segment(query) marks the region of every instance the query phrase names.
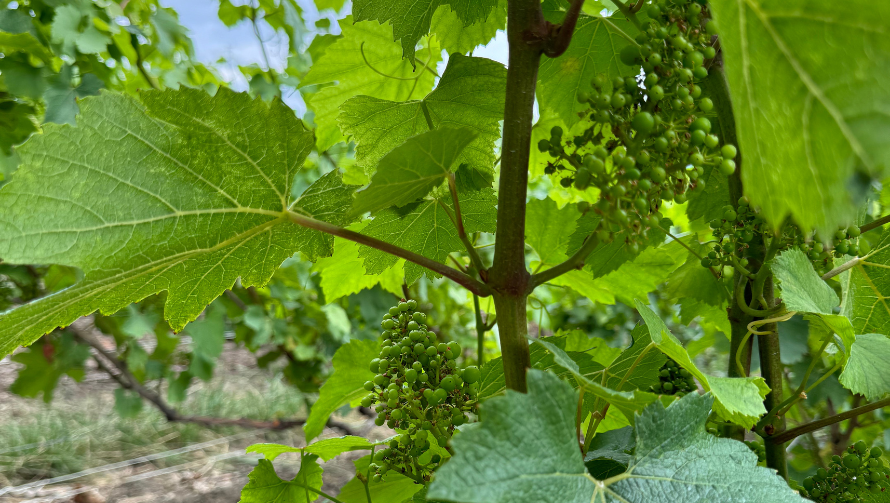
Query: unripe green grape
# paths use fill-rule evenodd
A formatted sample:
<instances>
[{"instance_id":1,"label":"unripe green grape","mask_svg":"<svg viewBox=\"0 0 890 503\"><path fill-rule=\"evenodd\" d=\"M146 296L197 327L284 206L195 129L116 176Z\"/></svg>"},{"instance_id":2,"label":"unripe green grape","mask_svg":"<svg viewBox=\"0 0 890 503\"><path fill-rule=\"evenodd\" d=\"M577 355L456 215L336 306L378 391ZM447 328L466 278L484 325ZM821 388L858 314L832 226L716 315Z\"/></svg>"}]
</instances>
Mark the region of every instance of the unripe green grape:
<instances>
[{"instance_id":1,"label":"unripe green grape","mask_svg":"<svg viewBox=\"0 0 890 503\"><path fill-rule=\"evenodd\" d=\"M559 126L553 126L550 132L551 134L551 139L561 139L563 135L563 131L561 127Z\"/></svg>"},{"instance_id":2,"label":"unripe green grape","mask_svg":"<svg viewBox=\"0 0 890 503\"><path fill-rule=\"evenodd\" d=\"M620 108L625 106L626 102L624 95L620 93L614 93L611 98L611 104L613 108Z\"/></svg>"},{"instance_id":3,"label":"unripe green grape","mask_svg":"<svg viewBox=\"0 0 890 503\"><path fill-rule=\"evenodd\" d=\"M652 19L655 19L661 16L662 12L661 8L655 4L651 4L647 7L646 12L647 16Z\"/></svg>"},{"instance_id":4,"label":"unripe green grape","mask_svg":"<svg viewBox=\"0 0 890 503\"><path fill-rule=\"evenodd\" d=\"M609 190L610 194L614 197L619 198L625 195L627 190L623 185L615 185L609 188L611 189Z\"/></svg>"},{"instance_id":5,"label":"unripe green grape","mask_svg":"<svg viewBox=\"0 0 890 503\"><path fill-rule=\"evenodd\" d=\"M383 328L389 330L394 328L395 327L395 323L392 319L388 319L384 321L381 324Z\"/></svg>"},{"instance_id":6,"label":"unripe green grape","mask_svg":"<svg viewBox=\"0 0 890 503\"><path fill-rule=\"evenodd\" d=\"M658 102L664 98L664 90L660 85L656 85L649 89L649 97L653 99L653 101Z\"/></svg>"},{"instance_id":7,"label":"unripe green grape","mask_svg":"<svg viewBox=\"0 0 890 503\"><path fill-rule=\"evenodd\" d=\"M692 77L699 80L704 79L708 76L709 73L707 68L703 66L699 66L692 71Z\"/></svg>"},{"instance_id":8,"label":"unripe green grape","mask_svg":"<svg viewBox=\"0 0 890 503\"><path fill-rule=\"evenodd\" d=\"M698 51L688 53L684 59L684 63L686 67L694 69L700 67L703 63L705 58L703 54Z\"/></svg>"},{"instance_id":9,"label":"unripe green grape","mask_svg":"<svg viewBox=\"0 0 890 503\"><path fill-rule=\"evenodd\" d=\"M648 73L644 80L644 83L647 88L651 88L657 84L659 80L659 78L657 74L653 73Z\"/></svg>"},{"instance_id":10,"label":"unripe green grape","mask_svg":"<svg viewBox=\"0 0 890 503\"><path fill-rule=\"evenodd\" d=\"M684 106L682 99L678 98L674 98L671 102L671 108L678 111L682 109Z\"/></svg>"},{"instance_id":11,"label":"unripe green grape","mask_svg":"<svg viewBox=\"0 0 890 503\"><path fill-rule=\"evenodd\" d=\"M597 108L602 110L606 110L611 108L611 96L604 92L595 97L594 101Z\"/></svg>"},{"instance_id":12,"label":"unripe green grape","mask_svg":"<svg viewBox=\"0 0 890 503\"><path fill-rule=\"evenodd\" d=\"M707 34L712 35L717 34L717 28L716 24L713 20L709 20L705 25L705 30Z\"/></svg>"},{"instance_id":13,"label":"unripe green grape","mask_svg":"<svg viewBox=\"0 0 890 503\"><path fill-rule=\"evenodd\" d=\"M702 130L696 130L691 133L690 138L690 144L694 146L699 146L705 143L708 135Z\"/></svg>"},{"instance_id":14,"label":"unripe green grape","mask_svg":"<svg viewBox=\"0 0 890 503\"><path fill-rule=\"evenodd\" d=\"M734 159L737 154L737 150L735 146L730 144L725 144L721 149L721 154L724 159Z\"/></svg>"},{"instance_id":15,"label":"unripe green grape","mask_svg":"<svg viewBox=\"0 0 890 503\"><path fill-rule=\"evenodd\" d=\"M642 213L643 212L648 211L649 207L649 201L643 197L639 197L634 201L634 205L637 210Z\"/></svg>"},{"instance_id":16,"label":"unripe green grape","mask_svg":"<svg viewBox=\"0 0 890 503\"><path fill-rule=\"evenodd\" d=\"M861 235L861 230L857 225L856 227L855 225L848 228L847 231L850 236L850 237L855 238Z\"/></svg>"},{"instance_id":17,"label":"unripe green grape","mask_svg":"<svg viewBox=\"0 0 890 503\"><path fill-rule=\"evenodd\" d=\"M660 183L664 181L666 177L666 171L661 167L656 167L651 170L650 176L653 182ZM662 139L664 138L659 138Z\"/></svg>"},{"instance_id":18,"label":"unripe green grape","mask_svg":"<svg viewBox=\"0 0 890 503\"><path fill-rule=\"evenodd\" d=\"M632 45L628 45L621 49L619 55L620 59L624 64L629 66L633 66L639 63L640 57L640 52L637 46Z\"/></svg>"},{"instance_id":19,"label":"unripe green grape","mask_svg":"<svg viewBox=\"0 0 890 503\"><path fill-rule=\"evenodd\" d=\"M713 101L709 98L706 97L701 99L698 103L699 107L702 111L707 112L711 111L714 107Z\"/></svg>"},{"instance_id":20,"label":"unripe green grape","mask_svg":"<svg viewBox=\"0 0 890 503\"><path fill-rule=\"evenodd\" d=\"M699 117L692 122L689 127L690 131L702 130L706 133L709 133L711 130L711 125L710 120L704 117Z\"/></svg>"},{"instance_id":21,"label":"unripe green grape","mask_svg":"<svg viewBox=\"0 0 890 503\"><path fill-rule=\"evenodd\" d=\"M704 144L707 148L712 149L716 147L719 143L719 139L716 135L712 134L709 134L705 136Z\"/></svg>"},{"instance_id":22,"label":"unripe green grape","mask_svg":"<svg viewBox=\"0 0 890 503\"><path fill-rule=\"evenodd\" d=\"M576 189L580 190L584 190L588 188L591 182L592 174L588 169L583 168L576 171L574 181L574 185Z\"/></svg>"},{"instance_id":23,"label":"unripe green grape","mask_svg":"<svg viewBox=\"0 0 890 503\"><path fill-rule=\"evenodd\" d=\"M594 150L593 154L600 159L606 159L608 156L608 150L601 146L599 146Z\"/></svg>"},{"instance_id":24,"label":"unripe green grape","mask_svg":"<svg viewBox=\"0 0 890 503\"><path fill-rule=\"evenodd\" d=\"M628 179L631 180L639 180L641 176L641 172L638 169L634 168L631 168L627 169L624 176Z\"/></svg>"},{"instance_id":25,"label":"unripe green grape","mask_svg":"<svg viewBox=\"0 0 890 503\"><path fill-rule=\"evenodd\" d=\"M578 102L583 103L581 104L586 103L590 101L590 97L591 97L589 92L584 90L582 90L578 92L577 97Z\"/></svg>"},{"instance_id":26,"label":"unripe green grape","mask_svg":"<svg viewBox=\"0 0 890 503\"><path fill-rule=\"evenodd\" d=\"M546 139L540 139L538 143L538 148L540 152L548 152L550 149L550 142Z\"/></svg>"},{"instance_id":27,"label":"unripe green grape","mask_svg":"<svg viewBox=\"0 0 890 503\"><path fill-rule=\"evenodd\" d=\"M644 111L636 114L632 120L632 128L642 135L647 135L651 132L655 125L655 120L651 113Z\"/></svg>"},{"instance_id":28,"label":"unripe green grape","mask_svg":"<svg viewBox=\"0 0 890 503\"><path fill-rule=\"evenodd\" d=\"M437 355L437 351L436 347L432 346L426 348L426 353L429 357L433 357Z\"/></svg>"},{"instance_id":29,"label":"unripe green grape","mask_svg":"<svg viewBox=\"0 0 890 503\"><path fill-rule=\"evenodd\" d=\"M657 52L654 53L650 55L649 54L648 61L649 63L656 66L661 64L663 60L661 55Z\"/></svg>"},{"instance_id":30,"label":"unripe green grape","mask_svg":"<svg viewBox=\"0 0 890 503\"><path fill-rule=\"evenodd\" d=\"M724 159L720 164L719 168L722 173L727 176L732 175L736 168L735 162L731 159Z\"/></svg>"},{"instance_id":31,"label":"unripe green grape","mask_svg":"<svg viewBox=\"0 0 890 503\"><path fill-rule=\"evenodd\" d=\"M704 157L699 153L697 152L690 155L689 160L690 164L694 166L699 166L704 163ZM698 132L700 131L695 131Z\"/></svg>"},{"instance_id":32,"label":"unripe green grape","mask_svg":"<svg viewBox=\"0 0 890 503\"><path fill-rule=\"evenodd\" d=\"M716 55L716 50L713 46L710 46L706 47L702 50L703 54L706 59L711 59L715 57Z\"/></svg>"},{"instance_id":33,"label":"unripe green grape","mask_svg":"<svg viewBox=\"0 0 890 503\"><path fill-rule=\"evenodd\" d=\"M464 369L461 374L462 379L468 384L472 384L478 381L481 377L481 373L477 366L469 366Z\"/></svg>"}]
</instances>

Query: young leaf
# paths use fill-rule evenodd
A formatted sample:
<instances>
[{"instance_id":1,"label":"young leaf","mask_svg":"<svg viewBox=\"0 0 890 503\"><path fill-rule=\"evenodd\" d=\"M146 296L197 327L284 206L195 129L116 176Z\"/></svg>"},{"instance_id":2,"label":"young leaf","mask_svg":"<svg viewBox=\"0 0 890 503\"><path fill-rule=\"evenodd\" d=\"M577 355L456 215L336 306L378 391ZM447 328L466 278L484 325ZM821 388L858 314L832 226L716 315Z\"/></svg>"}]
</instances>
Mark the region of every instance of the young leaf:
<instances>
[{"instance_id":1,"label":"young leaf","mask_svg":"<svg viewBox=\"0 0 890 503\"><path fill-rule=\"evenodd\" d=\"M535 251L543 264L551 267L561 262L567 258L565 250L568 245L569 238L573 233L580 215L573 205L567 205L559 209L556 202L549 198L541 200L535 199L530 200L526 208L526 241Z\"/></svg>"},{"instance_id":2,"label":"young leaf","mask_svg":"<svg viewBox=\"0 0 890 503\"><path fill-rule=\"evenodd\" d=\"M451 216L454 212L452 197L448 195L440 199L429 199L397 209L391 208L379 212L364 233L441 262L445 263L449 253L464 249ZM496 197L492 189L484 189L476 192L461 193L459 198L466 233L496 231ZM367 274L381 274L399 261L396 257L378 250L366 247L359 247L359 255L365 259L364 264ZM405 279L410 285L424 274L432 279L434 273L413 263L405 263Z\"/></svg>"},{"instance_id":3,"label":"young leaf","mask_svg":"<svg viewBox=\"0 0 890 503\"><path fill-rule=\"evenodd\" d=\"M839 299L834 291L815 271L806 255L798 249L793 248L784 252L774 259L772 270L780 286L782 299L788 310L809 313L830 314L839 303Z\"/></svg>"},{"instance_id":4,"label":"young leaf","mask_svg":"<svg viewBox=\"0 0 890 503\"><path fill-rule=\"evenodd\" d=\"M275 471L271 461L267 459L260 459L256 468L248 474L249 483L242 489L240 503L266 503L276 501L284 501L296 503L311 503L318 499L322 484L323 469L317 462L317 456L309 455L303 457L300 469L297 475L290 481L282 480Z\"/></svg>"},{"instance_id":5,"label":"young leaf","mask_svg":"<svg viewBox=\"0 0 890 503\"><path fill-rule=\"evenodd\" d=\"M887 299L890 295L890 239L890 232L885 232L872 252L851 270L840 275L843 293L843 302L841 314L848 316L852 322L855 333L871 333L890 334L890 303Z\"/></svg>"},{"instance_id":6,"label":"young leaf","mask_svg":"<svg viewBox=\"0 0 890 503\"><path fill-rule=\"evenodd\" d=\"M489 13L497 4L497 0L356 0L353 5L353 13L357 21L376 20L382 24L388 22L393 26L394 40L400 40L404 57L415 63L415 45L430 31L430 25L433 15L440 6L448 4L465 26L485 21Z\"/></svg>"},{"instance_id":7,"label":"young leaf","mask_svg":"<svg viewBox=\"0 0 890 503\"><path fill-rule=\"evenodd\" d=\"M821 279L804 253L797 249L791 249L784 252L775 259L772 270L781 291L782 300L789 311L796 311L809 314L805 318L820 324L840 337L839 347L844 353L845 359L855 339L854 328L849 319L842 315L833 314L834 308L838 306L839 300L833 289Z\"/></svg>"},{"instance_id":8,"label":"young leaf","mask_svg":"<svg viewBox=\"0 0 890 503\"><path fill-rule=\"evenodd\" d=\"M760 503L804 502L774 471L756 465L757 457L739 441L717 438L706 433L705 426L713 400L709 395L689 394L666 409L659 401L645 409L636 421L636 450L626 473L604 480L597 480L587 473L575 437L574 412L578 398L569 385L550 374L531 369L528 373L528 394L511 393L485 402L484 422L471 425L453 439L455 458L440 469L429 491L430 498L469 503L559 503L620 502L675 503L679 494L685 503L739 503L753 501ZM530 438L527 431L537 432Z\"/></svg>"},{"instance_id":9,"label":"young leaf","mask_svg":"<svg viewBox=\"0 0 890 503\"><path fill-rule=\"evenodd\" d=\"M424 197L435 187L441 184L447 176L457 168L454 164L466 147L476 138L476 134L467 129L457 129L446 128L431 131L412 137L382 158L369 186L357 193L352 212L358 215L368 212L374 212L393 206L400 207Z\"/></svg>"},{"instance_id":10,"label":"young leaf","mask_svg":"<svg viewBox=\"0 0 890 503\"><path fill-rule=\"evenodd\" d=\"M268 461L273 461L280 455L284 453L295 452L302 452L316 455L326 462L341 454L347 452L359 450L370 450L375 444L370 443L366 438L354 436L339 437L321 440L310 445L302 448L271 443L253 444L245 450L250 453L261 453Z\"/></svg>"},{"instance_id":11,"label":"young leaf","mask_svg":"<svg viewBox=\"0 0 890 503\"><path fill-rule=\"evenodd\" d=\"M368 488L366 492L365 486L357 476L351 479L342 489L337 498L344 503L369 503L367 493L370 492L370 502L402 502L409 499L424 486L416 483L409 478L391 469L380 482L368 481ZM367 475L370 462L370 456L366 456L354 462L356 473Z\"/></svg>"},{"instance_id":12,"label":"young leaf","mask_svg":"<svg viewBox=\"0 0 890 503\"><path fill-rule=\"evenodd\" d=\"M869 400L876 400L890 393L890 339L886 335L876 334L864 334L857 336L850 350L850 354L839 380L842 385L854 393L863 395Z\"/></svg>"},{"instance_id":13,"label":"young leaf","mask_svg":"<svg viewBox=\"0 0 890 503\"><path fill-rule=\"evenodd\" d=\"M582 14L579 18L569 47L563 55L558 58L543 58L538 77L539 85L537 94L541 107L554 111L566 126L570 127L580 120L577 112L585 110L586 105L579 104L576 97L579 91L589 91L591 79L597 75L603 75L608 79L618 76L624 77L636 75L639 71L639 67L630 67L621 62L617 54L627 45L637 45L633 38L639 32L633 25L619 14L608 17L590 16ZM563 13L559 12L556 18L549 21L558 23L562 21Z\"/></svg>"},{"instance_id":14,"label":"young leaf","mask_svg":"<svg viewBox=\"0 0 890 503\"><path fill-rule=\"evenodd\" d=\"M404 281L404 267L389 267L379 274L365 274L363 261L359 256L359 245L354 242L335 237L332 257L319 258L314 264L312 269L321 275L320 285L324 294L325 300L330 303L340 298L357 293L365 289L370 289L379 283L384 290L399 296L403 295L401 287ZM360 230L354 227L353 230Z\"/></svg>"},{"instance_id":15,"label":"young leaf","mask_svg":"<svg viewBox=\"0 0 890 503\"><path fill-rule=\"evenodd\" d=\"M761 207L764 219L776 226L789 214L805 229L817 228L832 232L855 218L855 206L851 200L865 193L863 177L879 177L890 161L890 147L884 133L890 125L890 115L869 112L883 107L890 99L890 89L885 84L890 75L890 39L886 35L887 21L890 17L890 3L856 0L840 3L827 0L807 2L805 9L788 11L787 5L756 0L715 0L710 3L719 31L729 85L732 91L740 147L746 160L741 179L752 205Z\"/></svg>"},{"instance_id":16,"label":"young leaf","mask_svg":"<svg viewBox=\"0 0 890 503\"><path fill-rule=\"evenodd\" d=\"M637 300L636 306L645 323L654 344L665 354L696 377L705 390L711 392L715 400L714 411L725 420L750 428L755 424L758 418L767 412L762 400L770 391L762 377L730 378L707 376L698 369L680 343L668 329L663 320L646 305Z\"/></svg>"},{"instance_id":17,"label":"young leaf","mask_svg":"<svg viewBox=\"0 0 890 503\"><path fill-rule=\"evenodd\" d=\"M421 100L400 102L383 99L379 96L357 96L348 100L341 105L338 119L343 133L353 138L356 143L356 162L370 173L385 155L413 136L429 130L442 127L470 129L478 134L456 160L456 164L464 164L490 178L495 160L494 147L500 136L499 121L503 120L505 95L506 71L502 64L486 59L453 54L450 58L446 69L435 90Z\"/></svg>"},{"instance_id":18,"label":"young leaf","mask_svg":"<svg viewBox=\"0 0 890 503\"><path fill-rule=\"evenodd\" d=\"M321 433L330 415L339 408L347 403L354 404L369 393L363 387L365 382L373 379L374 373L369 370L371 360L377 357L379 353L379 346L376 340L353 340L339 348L334 355L332 363L334 369L333 373L321 387L318 400L314 403L303 429L307 441L314 439Z\"/></svg>"},{"instance_id":19,"label":"young leaf","mask_svg":"<svg viewBox=\"0 0 890 503\"><path fill-rule=\"evenodd\" d=\"M59 379L66 375L78 382L82 381L85 375L84 363L90 356L89 346L78 344L70 334L64 332L60 337L46 342L41 346L33 346L12 356L11 360L24 366L19 369L17 378L10 386L9 390L13 393L25 397L34 398L42 393L44 402L48 403L52 401L54 390L58 383Z\"/></svg>"},{"instance_id":20,"label":"young leaf","mask_svg":"<svg viewBox=\"0 0 890 503\"><path fill-rule=\"evenodd\" d=\"M635 414L657 399L657 395L641 391L632 391L628 392L616 391L589 379L582 375L578 366L563 350L544 340L538 339L533 341L543 346L554 355L554 362L569 371L576 381L578 387L584 390L585 394L608 403L622 412L627 418L629 422L633 422Z\"/></svg>"},{"instance_id":21,"label":"young leaf","mask_svg":"<svg viewBox=\"0 0 890 503\"><path fill-rule=\"evenodd\" d=\"M309 97L307 101L310 109L315 112L316 130L318 148L322 152L343 139L337 124L337 112L340 105L348 99L360 95L366 95L399 102L412 99L422 99L432 88L435 77L433 70L440 59L440 49L436 46L423 49L418 56L425 67L414 69L412 64L402 59L402 52L398 44L393 43L391 27L373 22L354 23L352 17L347 17L339 22L343 36L326 49L324 55L315 62L306 76L300 83L301 88L313 85L336 83L325 87Z\"/></svg>"},{"instance_id":22,"label":"young leaf","mask_svg":"<svg viewBox=\"0 0 890 503\"><path fill-rule=\"evenodd\" d=\"M165 316L174 330L179 331L240 276L243 285L264 285L284 259L301 250L314 254L324 251L315 233L288 222L288 210L321 217L338 224L348 223L345 207L336 216L327 202L309 197L290 205L289 186L313 144L312 134L280 101L268 105L222 88L214 97L186 88L141 93L142 102L111 93L81 101L83 114L77 127L49 125L19 149L24 163L13 181L0 189L0 206L7 208L0 218L0 256L10 263L54 263L82 268L85 278L75 286L0 316L0 354L92 312L112 313L151 294L168 290Z\"/></svg>"},{"instance_id":23,"label":"young leaf","mask_svg":"<svg viewBox=\"0 0 890 503\"><path fill-rule=\"evenodd\" d=\"M431 21L431 31L440 42L443 48L450 54L458 53L465 54L473 50L478 46L488 44L496 35L497 31L505 29L506 21L506 0L498 0L497 5L488 15L485 20L466 25L450 7L439 7L435 12Z\"/></svg>"}]
</instances>

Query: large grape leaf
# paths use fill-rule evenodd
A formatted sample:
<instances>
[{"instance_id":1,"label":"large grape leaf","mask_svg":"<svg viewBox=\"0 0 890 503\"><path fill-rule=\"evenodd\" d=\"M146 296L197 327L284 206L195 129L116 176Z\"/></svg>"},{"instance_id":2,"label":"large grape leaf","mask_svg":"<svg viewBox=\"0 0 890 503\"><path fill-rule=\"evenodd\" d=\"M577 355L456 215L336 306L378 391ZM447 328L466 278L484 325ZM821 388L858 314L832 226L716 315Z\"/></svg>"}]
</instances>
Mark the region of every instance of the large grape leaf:
<instances>
[{"instance_id":1,"label":"large grape leaf","mask_svg":"<svg viewBox=\"0 0 890 503\"><path fill-rule=\"evenodd\" d=\"M579 112L589 107L578 102L576 97L579 91L591 89L590 80L597 75L603 75L609 78L616 76L635 76L639 71L639 67L628 66L621 62L618 55L622 48L629 45L637 45L633 38L638 32L634 25L618 14L609 17L593 16L583 14L579 17L570 45L564 54L557 58L544 58L541 63L538 78L539 83L537 93L541 108L553 110L568 128L579 121ZM559 12L549 16L551 22L561 22L563 13Z\"/></svg>"},{"instance_id":2,"label":"large grape leaf","mask_svg":"<svg viewBox=\"0 0 890 503\"><path fill-rule=\"evenodd\" d=\"M753 426L759 417L767 412L763 404L763 399L770 391L762 377L735 378L707 376L697 368L683 347L666 326L663 320L646 305L637 300L636 307L645 322L653 344L666 355L695 376L704 389L711 392L715 400L714 411L725 420L749 428Z\"/></svg>"},{"instance_id":3,"label":"large grape leaf","mask_svg":"<svg viewBox=\"0 0 890 503\"><path fill-rule=\"evenodd\" d=\"M341 135L337 122L338 107L348 99L360 95L368 95L387 100L400 101L423 98L432 88L435 77L434 69L440 58L440 49L436 46L425 48L417 55L426 66L415 68L403 59L398 44L392 43L392 32L391 27L372 22L354 23L351 16L339 21L343 36L326 48L323 56L316 61L300 84L301 88L313 85L337 83L325 87L308 97L307 103L315 115L317 143L319 150L325 150L345 138Z\"/></svg>"},{"instance_id":4,"label":"large grape leaf","mask_svg":"<svg viewBox=\"0 0 890 503\"><path fill-rule=\"evenodd\" d=\"M371 360L379 356L379 344L373 340L353 340L339 348L332 359L333 373L321 387L318 400L313 404L306 422L303 428L306 440L310 441L321 433L331 414L341 407L346 404L355 404L368 393L363 386L365 382L373 379L374 373L369 370Z\"/></svg>"},{"instance_id":5,"label":"large grape leaf","mask_svg":"<svg viewBox=\"0 0 890 503\"><path fill-rule=\"evenodd\" d=\"M300 469L294 479L287 481L281 479L275 471L271 461L264 459L260 459L257 466L248 475L249 483L242 489L240 503L265 503L279 501L286 501L290 503L310 503L318 500L322 484L323 468L318 464L316 455L307 455L302 458Z\"/></svg>"},{"instance_id":6,"label":"large grape leaf","mask_svg":"<svg viewBox=\"0 0 890 503\"><path fill-rule=\"evenodd\" d=\"M213 97L195 89L142 92L141 101L111 93L83 100L78 126L48 125L19 149L23 163L13 181L0 189L0 257L11 263L50 263L82 268L85 277L71 288L0 315L0 354L9 351L93 311L111 313L152 294L167 290L165 316L174 330L180 330L239 277L244 285L264 285L284 260L299 250L310 257L331 254L332 238L288 222L289 210L344 225L352 191L344 188L335 171L317 181L298 199L290 201L290 184L313 145L313 136L281 101L269 105L223 88Z\"/></svg>"},{"instance_id":7,"label":"large grape leaf","mask_svg":"<svg viewBox=\"0 0 890 503\"><path fill-rule=\"evenodd\" d=\"M443 5L448 5L466 26L485 21L491 10L497 6L498 0L355 0L353 4L353 14L357 21L376 20L382 23L389 22L393 28L394 40L400 40L404 56L414 63L415 59L415 48L420 39L429 32L432 18L437 9Z\"/></svg>"},{"instance_id":8,"label":"large grape leaf","mask_svg":"<svg viewBox=\"0 0 890 503\"><path fill-rule=\"evenodd\" d=\"M454 459L438 471L428 493L428 498L453 502L476 503L673 503L747 502L770 503L805 502L773 470L757 466L757 457L743 444L733 440L715 438L704 430L713 400L711 396L690 393L666 409L659 401L648 407L636 418L636 451L626 473L599 481L588 474L576 438L574 413L577 406L577 393L567 384L551 374L532 369L528 373L528 395L511 391L484 404L483 421L469 426L453 439Z\"/></svg>"},{"instance_id":9,"label":"large grape leaf","mask_svg":"<svg viewBox=\"0 0 890 503\"><path fill-rule=\"evenodd\" d=\"M412 137L381 159L376 172L368 186L357 193L353 208L355 214L373 212L393 206L401 207L425 197L433 188L442 183L449 174L456 170L455 163L463 151L476 137L475 133L467 129L454 129L449 128L434 130Z\"/></svg>"},{"instance_id":10,"label":"large grape leaf","mask_svg":"<svg viewBox=\"0 0 890 503\"><path fill-rule=\"evenodd\" d=\"M839 380L842 385L854 393L861 394L870 400L879 399L890 392L890 339L886 335L876 334L865 334L857 336L850 350L850 355L845 365L843 373L839 376Z\"/></svg>"},{"instance_id":11,"label":"large grape leaf","mask_svg":"<svg viewBox=\"0 0 890 503\"><path fill-rule=\"evenodd\" d=\"M391 208L378 212L371 223L365 229L364 234L378 238L442 263L446 263L448 254L464 249L451 216L454 212L451 195L446 193L443 197L428 199L400 208ZM479 191L461 193L459 197L464 226L467 233L480 232L496 232L496 196L492 189L484 189ZM359 256L363 258L366 272L370 274L380 274L397 263L399 258L381 251L366 247L359 247ZM432 272L413 263L405 263L405 279L409 285L425 274L429 277L434 277Z\"/></svg>"},{"instance_id":12,"label":"large grape leaf","mask_svg":"<svg viewBox=\"0 0 890 503\"><path fill-rule=\"evenodd\" d=\"M473 50L480 45L487 45L496 35L497 31L505 29L506 21L506 0L498 0L497 5L488 15L485 20L468 25L449 7L439 7L434 14L431 23L431 30L447 53L452 54L456 53L465 54Z\"/></svg>"},{"instance_id":13,"label":"large grape leaf","mask_svg":"<svg viewBox=\"0 0 890 503\"><path fill-rule=\"evenodd\" d=\"M830 0L777 2L762 0L713 0L710 5L717 22L729 85L732 91L738 137L745 162L742 177L747 197L775 227L789 214L805 229L817 228L833 233L838 226L851 223L857 210L850 197L863 194L861 174L879 176L890 163L890 144L885 140L890 118L884 111L890 106L890 41L885 30L890 22L890 3L861 0L838 2Z\"/></svg>"},{"instance_id":14,"label":"large grape leaf","mask_svg":"<svg viewBox=\"0 0 890 503\"><path fill-rule=\"evenodd\" d=\"M356 142L356 162L369 173L384 156L412 136L428 131L430 127L466 128L478 134L477 138L471 143L456 161L491 177L495 160L494 145L500 136L499 121L503 119L505 98L506 72L502 64L486 59L453 54L450 58L446 69L435 90L421 100L401 102L384 99L379 96L357 96L346 101L340 108L339 121L342 131Z\"/></svg>"}]
</instances>

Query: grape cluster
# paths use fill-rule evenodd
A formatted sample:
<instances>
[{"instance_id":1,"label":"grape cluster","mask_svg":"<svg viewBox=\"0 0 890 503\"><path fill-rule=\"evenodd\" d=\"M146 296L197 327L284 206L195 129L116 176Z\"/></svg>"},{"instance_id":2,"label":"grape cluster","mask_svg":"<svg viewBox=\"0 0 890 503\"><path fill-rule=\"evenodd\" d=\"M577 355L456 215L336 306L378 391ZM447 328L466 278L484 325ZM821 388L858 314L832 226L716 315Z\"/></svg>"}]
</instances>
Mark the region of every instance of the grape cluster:
<instances>
[{"instance_id":1,"label":"grape cluster","mask_svg":"<svg viewBox=\"0 0 890 503\"><path fill-rule=\"evenodd\" d=\"M746 197L739 198L737 209L730 205L723 207L722 218L713 220L709 224L713 232L716 244L701 261L703 267L716 267L719 272L723 266L748 267L746 252L756 235L769 232L763 220L749 204ZM857 255L861 252L858 240L861 230L855 225L848 228L840 229L833 236L833 244L826 245L812 234L804 235L795 225L787 225L778 250L785 250L795 245L808 256L816 270L822 275L833 267L833 259L842 257L847 254Z\"/></svg>"},{"instance_id":2,"label":"grape cluster","mask_svg":"<svg viewBox=\"0 0 890 503\"><path fill-rule=\"evenodd\" d=\"M681 367L672 359L669 359L660 369L659 374L660 384L650 387L650 392L661 394L682 396L697 389L694 379L691 374L685 369Z\"/></svg>"},{"instance_id":3,"label":"grape cluster","mask_svg":"<svg viewBox=\"0 0 890 503\"><path fill-rule=\"evenodd\" d=\"M660 220L658 211L663 201L685 202L689 193L705 189L705 167L712 167L727 175L734 173L737 150L732 144L720 145L720 138L712 133L711 116L714 104L697 83L708 76L707 63L717 55L712 39L716 28L708 19L704 0L655 0L645 9L649 20L644 23L634 45L624 47L619 56L626 65L641 65L645 75L641 84L634 78L615 78L610 81L598 75L591 81L592 89L579 92L577 98L582 103L590 105L589 116L594 124L570 141L565 141L561 127L553 127L550 139L541 140L537 147L558 160L547 165L545 173L558 177L562 186L584 190L594 185L600 192L600 198L592 209L603 217L598 234L599 241L609 241L615 232L627 230L626 244L633 249Z\"/></svg>"},{"instance_id":4,"label":"grape cluster","mask_svg":"<svg viewBox=\"0 0 890 503\"><path fill-rule=\"evenodd\" d=\"M417 301L403 301L389 310L382 323L383 332L380 355L371 361L370 369L377 374L372 381L365 382L364 388L372 394L362 399L362 406L369 407L374 404L378 416L375 421L377 425L385 424L399 433L390 441L389 448L376 452L373 458L374 479L378 481L391 469L417 480L429 481L430 476L441 461L441 457L435 454L429 463L421 465L415 460L431 448L433 439L439 447L446 447L456 428L469 420L465 413L475 407L480 370L474 366L460 369L456 361L461 352L461 347L457 342L440 343L433 332L428 330L426 314L417 311Z\"/></svg>"},{"instance_id":5,"label":"grape cluster","mask_svg":"<svg viewBox=\"0 0 890 503\"><path fill-rule=\"evenodd\" d=\"M757 455L758 459L758 463L764 463L766 460L766 453L764 444L762 442L750 441L744 441L745 445L753 452Z\"/></svg>"},{"instance_id":6,"label":"grape cluster","mask_svg":"<svg viewBox=\"0 0 890 503\"><path fill-rule=\"evenodd\" d=\"M882 449L878 447L869 448L865 442L860 440L848 448L843 457L834 455L828 469L820 468L815 475L804 480L801 494L816 502L825 503L858 502L866 501L866 496L870 493L874 494L884 492L890 487L890 471L882 459Z\"/></svg>"}]
</instances>

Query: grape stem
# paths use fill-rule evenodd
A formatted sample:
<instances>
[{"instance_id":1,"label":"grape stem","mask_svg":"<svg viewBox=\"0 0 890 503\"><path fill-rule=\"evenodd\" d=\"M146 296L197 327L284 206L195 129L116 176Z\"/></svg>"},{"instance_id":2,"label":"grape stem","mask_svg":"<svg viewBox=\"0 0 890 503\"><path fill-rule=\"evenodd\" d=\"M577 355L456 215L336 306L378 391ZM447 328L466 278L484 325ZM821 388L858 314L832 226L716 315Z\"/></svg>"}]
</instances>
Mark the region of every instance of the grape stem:
<instances>
[{"instance_id":1,"label":"grape stem","mask_svg":"<svg viewBox=\"0 0 890 503\"><path fill-rule=\"evenodd\" d=\"M585 0L573 0L566 12L562 23L552 28L551 35L544 46L543 53L550 58L556 58L563 54L569 46L582 8Z\"/></svg>"},{"instance_id":2,"label":"grape stem","mask_svg":"<svg viewBox=\"0 0 890 503\"><path fill-rule=\"evenodd\" d=\"M352 241L362 245L368 246L407 260L449 278L476 295L486 297L492 294L492 288L462 272L416 253L409 251L387 242L346 229L288 210L287 217L294 223L300 226L316 230Z\"/></svg>"},{"instance_id":3,"label":"grape stem","mask_svg":"<svg viewBox=\"0 0 890 503\"><path fill-rule=\"evenodd\" d=\"M781 444L805 434L837 423L845 420L854 418L877 409L890 406L890 397L878 401L852 409L848 411L821 419L810 422L766 439L771 443L776 444Z\"/></svg>"},{"instance_id":4,"label":"grape stem","mask_svg":"<svg viewBox=\"0 0 890 503\"><path fill-rule=\"evenodd\" d=\"M862 226L860 228L861 233L867 232L874 229L879 228L890 221L890 215L887 215Z\"/></svg>"}]
</instances>

